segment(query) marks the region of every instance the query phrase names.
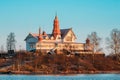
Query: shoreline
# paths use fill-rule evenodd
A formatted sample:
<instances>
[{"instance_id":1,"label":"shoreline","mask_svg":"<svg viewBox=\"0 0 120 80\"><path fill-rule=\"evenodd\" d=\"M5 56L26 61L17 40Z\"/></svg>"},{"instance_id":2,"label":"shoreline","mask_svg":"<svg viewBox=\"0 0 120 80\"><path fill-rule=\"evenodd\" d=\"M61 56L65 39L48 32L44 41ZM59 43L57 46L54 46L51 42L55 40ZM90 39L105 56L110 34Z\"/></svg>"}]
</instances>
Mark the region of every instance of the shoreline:
<instances>
[{"instance_id":1,"label":"shoreline","mask_svg":"<svg viewBox=\"0 0 120 80\"><path fill-rule=\"evenodd\" d=\"M68 73L64 72L60 73L51 73L39 72L40 71L36 72L22 71L7 71L3 72L0 72L0 75L4 74L11 75L72 75L85 74L120 74L120 71L90 71L78 72L74 72Z\"/></svg>"}]
</instances>

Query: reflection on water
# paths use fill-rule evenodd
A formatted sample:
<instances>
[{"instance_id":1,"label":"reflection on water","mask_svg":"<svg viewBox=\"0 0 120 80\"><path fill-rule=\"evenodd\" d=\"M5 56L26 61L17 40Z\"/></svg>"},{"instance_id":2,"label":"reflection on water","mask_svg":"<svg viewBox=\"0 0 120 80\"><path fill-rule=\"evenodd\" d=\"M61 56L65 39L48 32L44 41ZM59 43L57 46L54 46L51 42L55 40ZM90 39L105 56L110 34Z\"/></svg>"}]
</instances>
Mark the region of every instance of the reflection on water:
<instances>
[{"instance_id":1,"label":"reflection on water","mask_svg":"<svg viewBox=\"0 0 120 80\"><path fill-rule=\"evenodd\" d=\"M55 75L0 75L0 80L120 80L120 74L93 74L95 75L91 74L84 74L86 75L82 74L78 74L80 75L63 75L65 76L61 75L63 76L57 75L53 76Z\"/></svg>"}]
</instances>

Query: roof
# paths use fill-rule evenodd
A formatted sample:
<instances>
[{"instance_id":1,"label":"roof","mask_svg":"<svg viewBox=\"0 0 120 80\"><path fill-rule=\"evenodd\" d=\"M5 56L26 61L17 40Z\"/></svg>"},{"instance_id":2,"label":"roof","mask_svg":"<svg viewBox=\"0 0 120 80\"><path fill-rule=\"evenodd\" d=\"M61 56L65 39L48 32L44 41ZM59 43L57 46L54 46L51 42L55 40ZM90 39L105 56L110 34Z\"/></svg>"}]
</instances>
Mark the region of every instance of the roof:
<instances>
[{"instance_id":1,"label":"roof","mask_svg":"<svg viewBox=\"0 0 120 80\"><path fill-rule=\"evenodd\" d=\"M39 34L35 33L29 33L28 36L23 40L25 40L30 36L37 38L38 38Z\"/></svg>"},{"instance_id":2,"label":"roof","mask_svg":"<svg viewBox=\"0 0 120 80\"><path fill-rule=\"evenodd\" d=\"M34 33L29 33L34 37L38 37L39 35L40 34Z\"/></svg>"},{"instance_id":3,"label":"roof","mask_svg":"<svg viewBox=\"0 0 120 80\"><path fill-rule=\"evenodd\" d=\"M72 28L67 28L69 29L60 29L61 33L61 38L64 39L67 34L71 29L72 31ZM29 34L25 39L25 41L30 34L32 37L38 38L39 34L37 33L29 33ZM52 34L47 34L47 35L50 39L52 36ZM76 35L74 33L72 34ZM45 38L45 36L42 37ZM75 36L75 37L76 37L77 36Z\"/></svg>"},{"instance_id":4,"label":"roof","mask_svg":"<svg viewBox=\"0 0 120 80\"><path fill-rule=\"evenodd\" d=\"M61 33L61 38L63 39L66 35L70 29L60 29Z\"/></svg>"},{"instance_id":5,"label":"roof","mask_svg":"<svg viewBox=\"0 0 120 80\"><path fill-rule=\"evenodd\" d=\"M61 36L63 40L67 34L70 30L73 32L73 34L75 37L76 39L76 37L74 33L72 30L72 28L67 28L69 29L63 29L59 30L61 31Z\"/></svg>"}]
</instances>

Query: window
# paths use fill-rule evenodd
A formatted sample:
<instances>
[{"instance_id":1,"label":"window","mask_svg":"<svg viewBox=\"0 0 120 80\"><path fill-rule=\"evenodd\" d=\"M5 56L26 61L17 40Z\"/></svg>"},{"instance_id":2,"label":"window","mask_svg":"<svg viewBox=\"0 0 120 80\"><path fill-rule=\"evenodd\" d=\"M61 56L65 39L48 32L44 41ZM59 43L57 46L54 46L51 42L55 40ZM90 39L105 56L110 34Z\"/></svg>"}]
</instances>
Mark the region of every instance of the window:
<instances>
[{"instance_id":1,"label":"window","mask_svg":"<svg viewBox=\"0 0 120 80\"><path fill-rule=\"evenodd\" d=\"M39 45L36 46L39 47Z\"/></svg>"},{"instance_id":2,"label":"window","mask_svg":"<svg viewBox=\"0 0 120 80\"><path fill-rule=\"evenodd\" d=\"M29 42L30 48L35 48L35 43L31 42L30 44Z\"/></svg>"},{"instance_id":3,"label":"window","mask_svg":"<svg viewBox=\"0 0 120 80\"><path fill-rule=\"evenodd\" d=\"M69 35L66 39L66 41L72 41L72 37L70 36Z\"/></svg>"},{"instance_id":4,"label":"window","mask_svg":"<svg viewBox=\"0 0 120 80\"><path fill-rule=\"evenodd\" d=\"M34 48L34 44L30 44L30 48Z\"/></svg>"}]
</instances>

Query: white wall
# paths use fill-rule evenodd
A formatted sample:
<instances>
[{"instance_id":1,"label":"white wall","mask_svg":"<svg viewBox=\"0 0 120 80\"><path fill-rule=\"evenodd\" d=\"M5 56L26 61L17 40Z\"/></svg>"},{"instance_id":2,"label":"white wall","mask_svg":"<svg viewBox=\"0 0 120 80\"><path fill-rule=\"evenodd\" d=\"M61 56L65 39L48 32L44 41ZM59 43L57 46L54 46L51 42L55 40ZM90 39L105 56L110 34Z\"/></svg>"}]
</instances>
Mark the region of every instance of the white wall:
<instances>
[{"instance_id":1,"label":"white wall","mask_svg":"<svg viewBox=\"0 0 120 80\"><path fill-rule=\"evenodd\" d=\"M38 40L39 39L32 37L28 38L27 37L26 44L26 50L29 51L33 49L35 49L36 42L37 44ZM34 47L35 48L31 48L31 46L29 45L33 45Z\"/></svg>"}]
</instances>

